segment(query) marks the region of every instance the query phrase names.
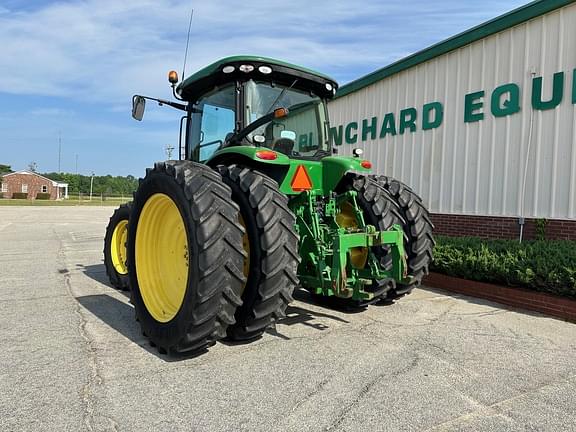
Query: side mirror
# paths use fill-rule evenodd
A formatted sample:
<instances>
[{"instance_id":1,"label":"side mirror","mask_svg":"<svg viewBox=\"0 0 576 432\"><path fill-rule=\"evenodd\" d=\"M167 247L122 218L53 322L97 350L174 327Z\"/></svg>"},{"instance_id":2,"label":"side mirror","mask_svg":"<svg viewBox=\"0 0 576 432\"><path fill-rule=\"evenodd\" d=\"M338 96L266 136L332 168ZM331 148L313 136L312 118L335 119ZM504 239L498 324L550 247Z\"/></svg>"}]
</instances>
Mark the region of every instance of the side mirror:
<instances>
[{"instance_id":1,"label":"side mirror","mask_svg":"<svg viewBox=\"0 0 576 432\"><path fill-rule=\"evenodd\" d=\"M143 117L144 114L146 101L144 97L138 95L134 95L133 97L132 104L132 117L136 120L141 121Z\"/></svg>"}]
</instances>

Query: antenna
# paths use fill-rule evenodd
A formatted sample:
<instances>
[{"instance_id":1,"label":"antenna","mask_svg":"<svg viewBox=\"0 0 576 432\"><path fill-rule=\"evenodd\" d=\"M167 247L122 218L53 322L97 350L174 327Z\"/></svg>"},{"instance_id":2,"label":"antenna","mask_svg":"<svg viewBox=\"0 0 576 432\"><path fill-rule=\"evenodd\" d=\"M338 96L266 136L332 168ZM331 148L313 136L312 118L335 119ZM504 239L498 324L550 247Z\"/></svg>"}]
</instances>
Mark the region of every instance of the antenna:
<instances>
[{"instance_id":1,"label":"antenna","mask_svg":"<svg viewBox=\"0 0 576 432\"><path fill-rule=\"evenodd\" d=\"M184 60L182 74L182 80L186 79L185 78L185 70L187 58L189 43L191 28L194 10L192 7L191 11L189 23L187 38Z\"/></svg>"}]
</instances>

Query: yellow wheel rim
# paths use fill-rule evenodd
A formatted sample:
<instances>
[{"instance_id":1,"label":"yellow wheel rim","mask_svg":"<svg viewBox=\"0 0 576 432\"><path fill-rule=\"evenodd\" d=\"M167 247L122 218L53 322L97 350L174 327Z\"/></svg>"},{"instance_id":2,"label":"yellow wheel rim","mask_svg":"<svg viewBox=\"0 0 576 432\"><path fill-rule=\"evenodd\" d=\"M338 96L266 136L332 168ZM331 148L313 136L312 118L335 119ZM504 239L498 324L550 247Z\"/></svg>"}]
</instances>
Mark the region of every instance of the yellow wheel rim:
<instances>
[{"instance_id":1,"label":"yellow wheel rim","mask_svg":"<svg viewBox=\"0 0 576 432\"><path fill-rule=\"evenodd\" d=\"M128 270L126 264L126 245L128 226L128 220L121 220L115 227L112 235L111 246L111 257L114 268L117 273L123 275L127 274Z\"/></svg>"},{"instance_id":2,"label":"yellow wheel rim","mask_svg":"<svg viewBox=\"0 0 576 432\"><path fill-rule=\"evenodd\" d=\"M248 276L250 267L250 246L248 234L245 222L241 214L239 214L239 222L244 228L243 243L243 247L246 253L246 257L243 264L243 273L247 281ZM240 294L242 295L244 291L246 286L246 281L243 286Z\"/></svg>"},{"instance_id":3,"label":"yellow wheel rim","mask_svg":"<svg viewBox=\"0 0 576 432\"><path fill-rule=\"evenodd\" d=\"M336 219L337 224L342 228L358 228L358 223L353 205L349 202L345 202L340 205L340 213L337 214ZM350 249L350 261L353 267L357 269L363 269L366 265L368 257L368 248L362 247L358 247Z\"/></svg>"},{"instance_id":4,"label":"yellow wheel rim","mask_svg":"<svg viewBox=\"0 0 576 432\"><path fill-rule=\"evenodd\" d=\"M136 231L135 246L135 259L137 279L141 295L147 310L154 319L159 322L168 322L174 318L182 306L188 282L189 262L189 250L186 230L183 219L178 208L172 199L165 194L157 193L148 198L141 212Z\"/></svg>"}]
</instances>

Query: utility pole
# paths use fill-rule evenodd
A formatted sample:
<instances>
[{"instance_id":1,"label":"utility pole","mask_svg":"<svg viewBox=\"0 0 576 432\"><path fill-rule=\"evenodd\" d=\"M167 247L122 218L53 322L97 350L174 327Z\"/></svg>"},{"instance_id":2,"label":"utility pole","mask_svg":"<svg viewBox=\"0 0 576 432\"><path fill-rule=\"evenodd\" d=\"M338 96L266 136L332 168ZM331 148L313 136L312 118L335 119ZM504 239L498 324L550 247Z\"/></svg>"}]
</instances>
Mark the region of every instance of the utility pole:
<instances>
[{"instance_id":1,"label":"utility pole","mask_svg":"<svg viewBox=\"0 0 576 432\"><path fill-rule=\"evenodd\" d=\"M167 146L166 144L165 150L167 155L167 159L170 160L171 160L172 152L174 149L174 147L172 145L168 144Z\"/></svg>"},{"instance_id":2,"label":"utility pole","mask_svg":"<svg viewBox=\"0 0 576 432\"><path fill-rule=\"evenodd\" d=\"M93 186L93 182L95 173L92 171L91 175L90 192L90 201L92 201Z\"/></svg>"},{"instance_id":3,"label":"utility pole","mask_svg":"<svg viewBox=\"0 0 576 432\"><path fill-rule=\"evenodd\" d=\"M58 144L59 142L58 151L58 173L59 173L63 172L61 170L61 131L59 131L59 137Z\"/></svg>"},{"instance_id":4,"label":"utility pole","mask_svg":"<svg viewBox=\"0 0 576 432\"><path fill-rule=\"evenodd\" d=\"M80 201L81 192L80 191L80 180L78 176L78 154L75 155L76 164L75 162L76 179L78 183L78 201Z\"/></svg>"}]
</instances>

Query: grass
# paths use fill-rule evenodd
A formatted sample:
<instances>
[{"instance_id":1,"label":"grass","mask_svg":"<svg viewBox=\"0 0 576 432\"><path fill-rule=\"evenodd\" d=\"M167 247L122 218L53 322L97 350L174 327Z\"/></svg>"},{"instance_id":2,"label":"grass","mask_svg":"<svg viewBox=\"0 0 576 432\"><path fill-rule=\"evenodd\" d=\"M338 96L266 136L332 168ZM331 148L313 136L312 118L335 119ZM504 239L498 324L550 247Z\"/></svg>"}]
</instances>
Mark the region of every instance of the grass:
<instances>
[{"instance_id":1,"label":"grass","mask_svg":"<svg viewBox=\"0 0 576 432\"><path fill-rule=\"evenodd\" d=\"M72 199L56 201L52 200L38 200L16 199L0 199L0 206L118 206L123 203L130 201L130 198L108 198L102 202L99 198L91 201L83 199L84 200Z\"/></svg>"}]
</instances>

